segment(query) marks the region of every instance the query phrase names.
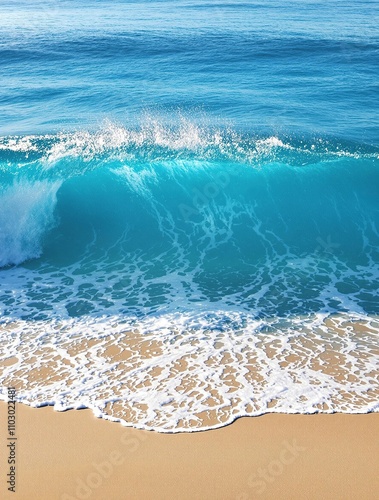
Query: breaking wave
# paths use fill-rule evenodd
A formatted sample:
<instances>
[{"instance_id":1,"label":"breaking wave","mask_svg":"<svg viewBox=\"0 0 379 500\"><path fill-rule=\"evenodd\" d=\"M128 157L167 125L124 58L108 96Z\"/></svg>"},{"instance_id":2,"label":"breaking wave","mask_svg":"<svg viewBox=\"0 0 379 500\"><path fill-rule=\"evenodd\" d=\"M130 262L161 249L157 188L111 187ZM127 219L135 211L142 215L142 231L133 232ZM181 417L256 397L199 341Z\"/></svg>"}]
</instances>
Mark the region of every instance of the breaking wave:
<instances>
[{"instance_id":1,"label":"breaking wave","mask_svg":"<svg viewBox=\"0 0 379 500\"><path fill-rule=\"evenodd\" d=\"M88 406L98 415L131 425L167 432L188 431L224 425L238 417L275 411L309 413L319 411L365 412L377 410L377 363L379 248L379 150L366 145L339 142L335 139L262 136L237 132L231 129L201 126L184 119L174 128L151 118L138 128L130 129L110 123L99 130L40 136L8 137L0 138L0 282L1 342L6 362L2 370L4 386L17 377L19 399L33 405L54 404L57 409Z\"/></svg>"}]
</instances>

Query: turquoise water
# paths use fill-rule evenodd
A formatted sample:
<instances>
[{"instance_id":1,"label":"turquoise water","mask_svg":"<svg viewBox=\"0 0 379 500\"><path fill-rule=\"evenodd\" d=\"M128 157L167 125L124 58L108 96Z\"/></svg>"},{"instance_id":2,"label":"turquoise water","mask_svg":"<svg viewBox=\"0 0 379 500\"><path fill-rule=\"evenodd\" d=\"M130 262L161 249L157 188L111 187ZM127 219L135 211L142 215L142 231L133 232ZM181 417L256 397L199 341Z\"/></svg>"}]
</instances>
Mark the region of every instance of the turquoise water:
<instances>
[{"instance_id":1,"label":"turquoise water","mask_svg":"<svg viewBox=\"0 0 379 500\"><path fill-rule=\"evenodd\" d=\"M379 46L377 2L299 2L101 1L0 2L0 307L4 356L18 361L4 369L3 382L18 377L20 400L34 405L55 404L56 408L87 406L103 416L158 430L214 426L202 420L212 386L220 392L215 417L220 426L241 415L274 411L301 412L330 411L375 412L377 360L379 249ZM160 341L161 352L148 364L138 349L130 366L116 367L106 356L106 347L121 345L120 335L138 331L151 345ZM51 370L84 382L70 391L65 384L41 380L32 388L27 380L28 362L40 367L52 362L52 351L61 357ZM173 378L190 377L202 396L196 399L185 392L181 409L169 402L179 398ZM72 354L68 346L82 342L99 341L104 353L92 352L90 366ZM331 352L339 358L339 378L317 370L310 361ZM149 406L134 415L108 411L111 404L130 402ZM224 375L229 369L235 374L236 394L232 402ZM303 356L288 369L280 363L292 351L298 355L303 345ZM257 386L246 374L253 364L265 382ZM188 366L180 376L172 367L185 358ZM155 381L150 392L139 385L151 376ZM154 379L151 369L164 366L168 369ZM267 346L276 346L275 363L267 352ZM356 374L356 382L347 377L349 370Z\"/></svg>"}]
</instances>

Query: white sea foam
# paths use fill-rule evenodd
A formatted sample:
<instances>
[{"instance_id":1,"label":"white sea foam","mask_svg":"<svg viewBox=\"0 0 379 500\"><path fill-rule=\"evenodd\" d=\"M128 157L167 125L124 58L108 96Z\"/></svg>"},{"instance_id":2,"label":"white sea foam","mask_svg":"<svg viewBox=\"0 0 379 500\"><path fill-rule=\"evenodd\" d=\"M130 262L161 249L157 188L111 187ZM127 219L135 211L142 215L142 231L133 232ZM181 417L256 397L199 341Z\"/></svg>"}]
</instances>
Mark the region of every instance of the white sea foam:
<instances>
[{"instance_id":1,"label":"white sea foam","mask_svg":"<svg viewBox=\"0 0 379 500\"><path fill-rule=\"evenodd\" d=\"M25 137L19 136L21 137L4 138L0 138L0 150L10 151L17 152L27 152L38 151L38 146L32 141L37 136L23 136Z\"/></svg>"},{"instance_id":2,"label":"white sea foam","mask_svg":"<svg viewBox=\"0 0 379 500\"><path fill-rule=\"evenodd\" d=\"M37 257L41 254L43 237L54 224L54 211L56 203L56 195L61 183L57 182L23 180L14 182L11 186L3 187L0 191L0 267L12 264L18 264L28 259Z\"/></svg>"},{"instance_id":3,"label":"white sea foam","mask_svg":"<svg viewBox=\"0 0 379 500\"><path fill-rule=\"evenodd\" d=\"M3 325L1 340L8 366L2 368L3 385L16 385L19 401L35 406L53 404L56 410L85 407L91 408L96 415L131 426L163 432L189 432L226 425L238 417L274 412L293 413L360 413L379 411L378 396L378 361L377 338L379 331L379 319L356 315L335 315L321 314L299 318L255 320L236 312L205 311L197 313L166 315L131 321L121 317L84 318L33 323L20 321ZM2 392L0 398L6 399L6 392Z\"/></svg>"}]
</instances>

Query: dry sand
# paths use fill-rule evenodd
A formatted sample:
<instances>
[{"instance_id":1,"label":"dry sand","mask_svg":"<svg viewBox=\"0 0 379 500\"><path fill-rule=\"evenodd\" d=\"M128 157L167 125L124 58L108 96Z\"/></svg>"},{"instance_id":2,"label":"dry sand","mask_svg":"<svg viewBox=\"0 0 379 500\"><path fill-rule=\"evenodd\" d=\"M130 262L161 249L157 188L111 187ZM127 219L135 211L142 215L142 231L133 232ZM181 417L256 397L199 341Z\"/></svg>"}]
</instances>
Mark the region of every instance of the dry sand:
<instances>
[{"instance_id":1,"label":"dry sand","mask_svg":"<svg viewBox=\"0 0 379 500\"><path fill-rule=\"evenodd\" d=\"M9 467L6 462L8 451L7 445L6 404L0 403L1 464L0 499L50 500L95 499L109 500L150 499L199 499L203 500L222 499L246 500L258 498L293 499L378 499L379 483L379 449L378 445L379 415L271 415L239 419L233 424L218 430L184 434L169 435L126 428L118 424L95 418L90 410L70 411L60 414L49 407L34 409L17 404L16 493L7 492L6 477Z\"/></svg>"}]
</instances>

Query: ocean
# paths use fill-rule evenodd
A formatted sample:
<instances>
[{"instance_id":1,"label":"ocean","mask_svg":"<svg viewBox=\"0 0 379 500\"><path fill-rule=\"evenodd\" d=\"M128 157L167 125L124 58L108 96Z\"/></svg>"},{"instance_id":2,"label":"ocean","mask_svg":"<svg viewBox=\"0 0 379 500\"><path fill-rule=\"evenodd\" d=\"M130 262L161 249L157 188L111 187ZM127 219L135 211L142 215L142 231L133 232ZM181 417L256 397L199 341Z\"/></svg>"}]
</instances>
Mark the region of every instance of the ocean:
<instances>
[{"instance_id":1,"label":"ocean","mask_svg":"<svg viewBox=\"0 0 379 500\"><path fill-rule=\"evenodd\" d=\"M0 0L0 299L1 399L7 400L7 387L16 387L18 400L32 406L54 405L54 409L91 408L95 415L130 426L164 432L189 432L224 426L241 416L271 413L365 413L378 411L379 255L379 7L378 1L207 1L195 0L159 1L61 0L52 1Z\"/></svg>"}]
</instances>

